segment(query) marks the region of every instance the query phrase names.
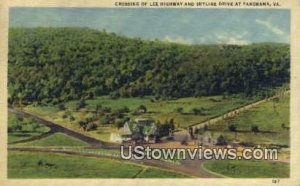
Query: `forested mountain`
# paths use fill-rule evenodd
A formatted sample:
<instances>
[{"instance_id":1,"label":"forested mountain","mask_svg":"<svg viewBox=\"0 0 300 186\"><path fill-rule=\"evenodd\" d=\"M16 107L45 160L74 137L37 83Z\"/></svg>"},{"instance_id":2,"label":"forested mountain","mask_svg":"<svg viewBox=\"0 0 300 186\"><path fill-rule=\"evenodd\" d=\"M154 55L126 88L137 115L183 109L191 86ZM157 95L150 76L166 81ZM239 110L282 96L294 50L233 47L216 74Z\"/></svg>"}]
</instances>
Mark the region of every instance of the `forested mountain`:
<instances>
[{"instance_id":1,"label":"forested mountain","mask_svg":"<svg viewBox=\"0 0 300 186\"><path fill-rule=\"evenodd\" d=\"M210 95L229 93L244 93L251 96L257 91L265 88L277 86L289 81L290 57L289 46L285 44L264 43L241 46L229 45L186 45L156 41L146 41L139 39L128 38L111 33L84 28L10 28L9 33L9 48L8 79L9 99L10 103L21 101L25 104L34 101L51 102L83 98L87 99L96 96L109 94L114 97L122 96L123 97L153 95L164 97L178 97Z\"/></svg>"}]
</instances>

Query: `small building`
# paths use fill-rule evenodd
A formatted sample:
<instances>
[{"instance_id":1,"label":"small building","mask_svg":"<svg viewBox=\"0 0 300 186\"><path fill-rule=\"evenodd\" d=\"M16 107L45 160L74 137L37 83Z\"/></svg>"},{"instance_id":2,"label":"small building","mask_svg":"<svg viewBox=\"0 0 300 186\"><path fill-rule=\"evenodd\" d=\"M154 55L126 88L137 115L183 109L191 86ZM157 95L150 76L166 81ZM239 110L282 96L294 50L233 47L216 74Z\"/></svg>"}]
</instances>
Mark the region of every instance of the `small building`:
<instances>
[{"instance_id":1,"label":"small building","mask_svg":"<svg viewBox=\"0 0 300 186\"><path fill-rule=\"evenodd\" d=\"M157 125L154 120L149 119L145 118L137 118L137 119L126 122L123 127L119 129L118 133L112 133L111 136L110 140L114 142L127 142L140 143L144 142L151 143L156 143L159 137L159 135Z\"/></svg>"}]
</instances>

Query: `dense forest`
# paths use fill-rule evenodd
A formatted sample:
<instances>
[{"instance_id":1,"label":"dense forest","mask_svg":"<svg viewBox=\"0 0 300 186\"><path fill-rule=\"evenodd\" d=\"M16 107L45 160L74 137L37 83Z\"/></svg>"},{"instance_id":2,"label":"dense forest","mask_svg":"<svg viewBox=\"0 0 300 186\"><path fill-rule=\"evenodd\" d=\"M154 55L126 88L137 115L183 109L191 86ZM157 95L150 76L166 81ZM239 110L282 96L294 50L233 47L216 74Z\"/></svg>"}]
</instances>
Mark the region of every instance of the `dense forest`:
<instances>
[{"instance_id":1,"label":"dense forest","mask_svg":"<svg viewBox=\"0 0 300 186\"><path fill-rule=\"evenodd\" d=\"M285 44L265 43L240 46L236 45L187 45L157 41L147 41L136 38L129 38L111 33L85 28L10 28L9 33L9 47L8 78L9 104L20 102L27 104L35 101L45 103L57 103L61 101L81 98L87 99L102 95L110 95L114 98L120 97L132 97L150 95L167 98L242 93L247 96L251 96L262 90L282 85L290 80L290 58L289 45Z\"/></svg>"}]
</instances>

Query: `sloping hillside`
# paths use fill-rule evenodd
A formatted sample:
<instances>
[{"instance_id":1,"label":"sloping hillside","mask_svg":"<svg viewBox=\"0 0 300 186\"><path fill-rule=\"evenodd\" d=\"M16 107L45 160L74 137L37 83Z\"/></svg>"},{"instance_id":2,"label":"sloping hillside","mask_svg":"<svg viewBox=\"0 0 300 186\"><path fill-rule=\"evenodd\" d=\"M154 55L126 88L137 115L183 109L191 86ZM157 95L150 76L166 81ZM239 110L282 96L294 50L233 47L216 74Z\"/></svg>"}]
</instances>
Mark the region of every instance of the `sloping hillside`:
<instances>
[{"instance_id":1,"label":"sloping hillside","mask_svg":"<svg viewBox=\"0 0 300 186\"><path fill-rule=\"evenodd\" d=\"M243 46L225 45L186 45L156 41L146 41L139 39L128 38L111 33L84 28L11 28L9 32L9 64L8 75L9 103L21 102L25 104L35 101L56 103L63 100L67 100L92 97L109 94L113 97L132 97L148 95L154 95L162 97L180 97L237 93L244 93L249 96L256 94L257 90L261 90L278 86L289 81L290 56L288 45L271 43L255 44Z\"/></svg>"}]
</instances>

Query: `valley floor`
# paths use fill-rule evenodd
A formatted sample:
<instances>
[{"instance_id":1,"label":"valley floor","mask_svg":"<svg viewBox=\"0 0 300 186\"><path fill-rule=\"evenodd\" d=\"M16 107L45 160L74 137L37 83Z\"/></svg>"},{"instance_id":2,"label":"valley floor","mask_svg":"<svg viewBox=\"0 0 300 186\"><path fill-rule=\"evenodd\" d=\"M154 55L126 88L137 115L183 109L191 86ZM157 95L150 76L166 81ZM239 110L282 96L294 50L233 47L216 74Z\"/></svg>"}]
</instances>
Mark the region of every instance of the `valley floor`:
<instances>
[{"instance_id":1,"label":"valley floor","mask_svg":"<svg viewBox=\"0 0 300 186\"><path fill-rule=\"evenodd\" d=\"M71 127L63 122L55 122L55 112L47 116L42 110L37 114L38 109L26 108L22 110L9 109L11 118L17 116L22 118L22 125L26 125L28 129L34 124L33 120L37 121L41 125L34 132L40 131L39 134L19 137L13 133L9 133L9 138L14 136L13 140L8 140L9 144L8 163L8 176L14 178L70 177L95 177L108 178L112 177L121 178L125 177L130 178L155 177L221 177L225 176L234 177L267 177L278 177L279 174L283 177L288 177L289 161L289 151L280 151L280 161L287 162L285 163L266 161L220 161L214 160L210 161L206 160L163 160L143 161L131 160L121 166L118 171L114 171L119 165L121 160L118 152L119 144L104 141L95 138L87 132ZM208 131L216 133L222 131L230 140L231 133L226 130L226 122L233 121L237 124L239 130L245 130L243 123L249 121L249 113L252 118L259 118L259 122L266 125L260 125L262 130L266 130L265 126L279 134L287 130L280 125L284 121L286 129L289 125L289 121L284 119L288 113L289 96L285 95L277 101L270 100L254 107L233 117L220 121L208 126ZM181 144L182 138L188 134L186 130L182 129L175 133L173 142L163 139L161 143L151 145L152 147L161 148L165 147L174 148L195 148L199 144L194 140L189 140L185 146ZM252 171L259 171L259 175L245 172L243 167L253 165ZM238 135L243 137L242 133L252 137L254 139L260 139L260 134L249 134L242 132ZM82 167L88 173L84 175L83 171L76 171L75 166ZM265 116L269 116L275 111L272 122L263 122L271 119ZM74 161L76 165L72 167L68 162ZM21 175L17 170L23 170L24 168L25 173ZM100 168L96 170L94 165L99 165ZM271 172L275 168L279 170L276 172ZM55 173L48 174L49 170ZM60 172L68 172L61 175ZM289 136L287 132L285 139ZM266 133L265 137L267 140L268 136ZM66 161L62 160L66 157ZM275 118L281 118L281 120Z\"/></svg>"}]
</instances>

